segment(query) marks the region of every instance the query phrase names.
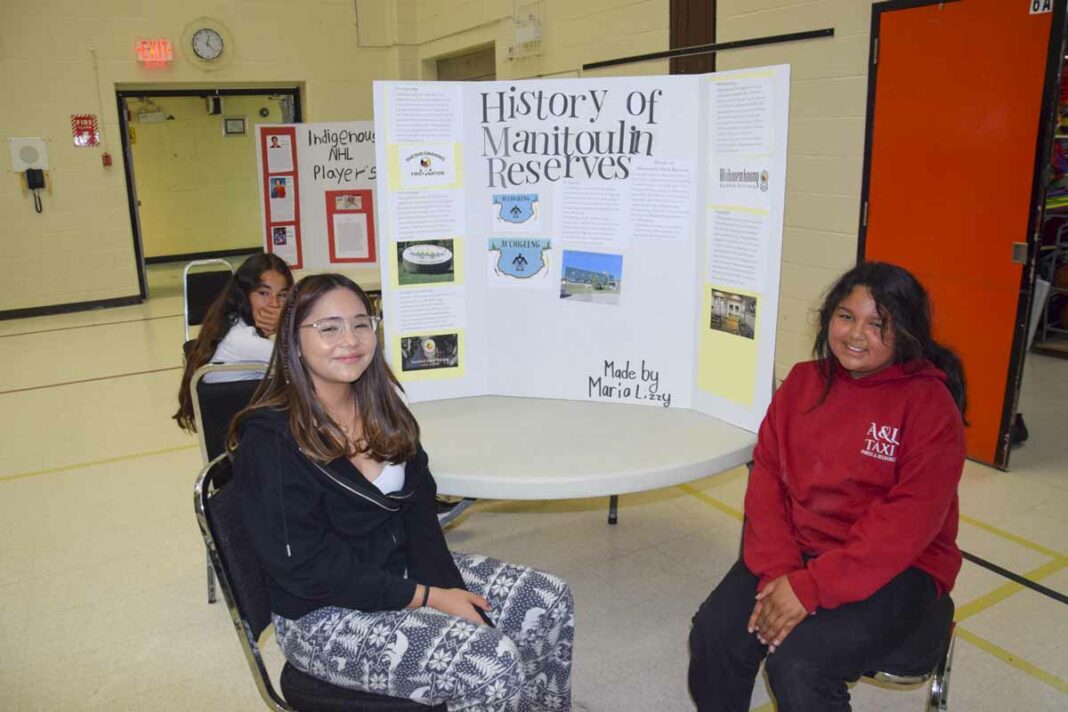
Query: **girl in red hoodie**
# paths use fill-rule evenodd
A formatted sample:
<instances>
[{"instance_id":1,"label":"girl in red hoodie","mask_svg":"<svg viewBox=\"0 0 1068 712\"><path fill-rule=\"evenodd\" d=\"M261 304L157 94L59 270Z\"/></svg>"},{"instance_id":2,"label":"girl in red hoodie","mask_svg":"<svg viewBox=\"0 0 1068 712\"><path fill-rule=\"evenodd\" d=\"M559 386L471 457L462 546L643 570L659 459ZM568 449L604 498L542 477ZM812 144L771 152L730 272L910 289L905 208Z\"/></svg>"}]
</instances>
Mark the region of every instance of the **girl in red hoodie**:
<instances>
[{"instance_id":1,"label":"girl in red hoodie","mask_svg":"<svg viewBox=\"0 0 1068 712\"><path fill-rule=\"evenodd\" d=\"M923 287L909 272L892 264L861 263L838 280L822 304L813 361L796 365L776 393L760 429L746 496L743 555L698 610L691 633L690 690L701 712L747 710L762 659L780 712L850 710L847 684L904 641L936 598L950 592L960 567L957 488L964 461L965 380L959 358L931 338L930 302Z\"/></svg>"}]
</instances>

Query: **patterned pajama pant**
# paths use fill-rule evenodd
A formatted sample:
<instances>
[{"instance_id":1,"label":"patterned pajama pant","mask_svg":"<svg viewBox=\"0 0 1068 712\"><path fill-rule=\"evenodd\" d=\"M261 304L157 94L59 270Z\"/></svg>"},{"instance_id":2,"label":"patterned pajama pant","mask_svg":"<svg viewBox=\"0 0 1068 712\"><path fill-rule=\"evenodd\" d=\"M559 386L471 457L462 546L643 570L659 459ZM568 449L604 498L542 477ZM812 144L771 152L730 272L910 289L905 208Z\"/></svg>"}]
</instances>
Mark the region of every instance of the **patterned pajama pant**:
<instances>
[{"instance_id":1,"label":"patterned pajama pant","mask_svg":"<svg viewBox=\"0 0 1068 712\"><path fill-rule=\"evenodd\" d=\"M574 629L574 607L571 591L564 580L547 573L482 556L453 553L453 557L468 589L489 600L494 627L478 625L430 608L422 608L368 613L335 607L323 607L295 621L274 615L276 637L286 659L298 669L336 685L412 700L432 706L445 702L450 712L569 710L571 706L570 675Z\"/></svg>"}]
</instances>

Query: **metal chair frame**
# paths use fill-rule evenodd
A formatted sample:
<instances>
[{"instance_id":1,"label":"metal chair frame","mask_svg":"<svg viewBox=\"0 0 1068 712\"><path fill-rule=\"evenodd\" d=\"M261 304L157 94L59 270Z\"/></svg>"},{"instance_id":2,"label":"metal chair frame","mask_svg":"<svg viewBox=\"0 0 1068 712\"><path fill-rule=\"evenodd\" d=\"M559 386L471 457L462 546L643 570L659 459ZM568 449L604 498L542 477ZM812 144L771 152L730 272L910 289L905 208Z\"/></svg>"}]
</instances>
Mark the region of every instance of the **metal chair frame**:
<instances>
[{"instance_id":1,"label":"metal chair frame","mask_svg":"<svg viewBox=\"0 0 1068 712\"><path fill-rule=\"evenodd\" d=\"M266 375L268 365L260 362L236 362L227 364L206 364L195 371L190 381L190 393L192 402L198 442L202 458L202 464L209 465L223 455L221 454L212 460L208 454L198 390L198 385L207 374L213 373L235 371L259 371ZM206 565L207 595L209 605L217 601L214 570L209 550Z\"/></svg>"},{"instance_id":2,"label":"metal chair frame","mask_svg":"<svg viewBox=\"0 0 1068 712\"><path fill-rule=\"evenodd\" d=\"M229 261L219 258L212 258L192 261L186 264L183 270L182 280L183 296L183 311L185 342L190 339L190 330L193 325L189 323L188 277L191 271L195 268L211 265L220 265L225 266L232 276L235 272L235 268Z\"/></svg>"}]
</instances>

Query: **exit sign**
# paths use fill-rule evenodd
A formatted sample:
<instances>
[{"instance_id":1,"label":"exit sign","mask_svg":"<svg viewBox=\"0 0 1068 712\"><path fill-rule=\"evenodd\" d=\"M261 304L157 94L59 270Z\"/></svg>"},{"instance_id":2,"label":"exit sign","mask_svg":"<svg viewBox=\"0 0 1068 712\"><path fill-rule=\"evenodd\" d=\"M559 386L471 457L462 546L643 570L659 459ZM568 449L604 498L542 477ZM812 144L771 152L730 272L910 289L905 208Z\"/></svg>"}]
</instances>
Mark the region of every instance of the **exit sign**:
<instances>
[{"instance_id":1,"label":"exit sign","mask_svg":"<svg viewBox=\"0 0 1068 712\"><path fill-rule=\"evenodd\" d=\"M173 62L174 57L173 46L169 39L164 38L159 39L153 39L139 40L135 48L137 59L141 64L164 64Z\"/></svg>"}]
</instances>

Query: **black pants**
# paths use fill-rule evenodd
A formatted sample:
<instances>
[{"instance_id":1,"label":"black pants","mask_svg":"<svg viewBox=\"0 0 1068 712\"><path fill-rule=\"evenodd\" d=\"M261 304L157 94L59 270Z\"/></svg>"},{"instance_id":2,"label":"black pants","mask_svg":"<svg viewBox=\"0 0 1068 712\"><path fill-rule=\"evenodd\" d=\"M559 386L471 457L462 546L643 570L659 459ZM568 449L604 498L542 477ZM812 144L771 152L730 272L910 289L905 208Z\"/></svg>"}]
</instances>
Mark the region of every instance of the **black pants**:
<instances>
[{"instance_id":1,"label":"black pants","mask_svg":"<svg viewBox=\"0 0 1068 712\"><path fill-rule=\"evenodd\" d=\"M935 582L927 573L915 568L907 569L867 599L807 617L786 638L771 656L755 635L747 632L747 623L754 606L758 578L738 560L694 616L690 640L689 687L700 712L743 712L748 710L759 665L766 658L765 669L780 712L841 712L850 710L847 681L854 681L900 644L917 627L936 596Z\"/></svg>"}]
</instances>

